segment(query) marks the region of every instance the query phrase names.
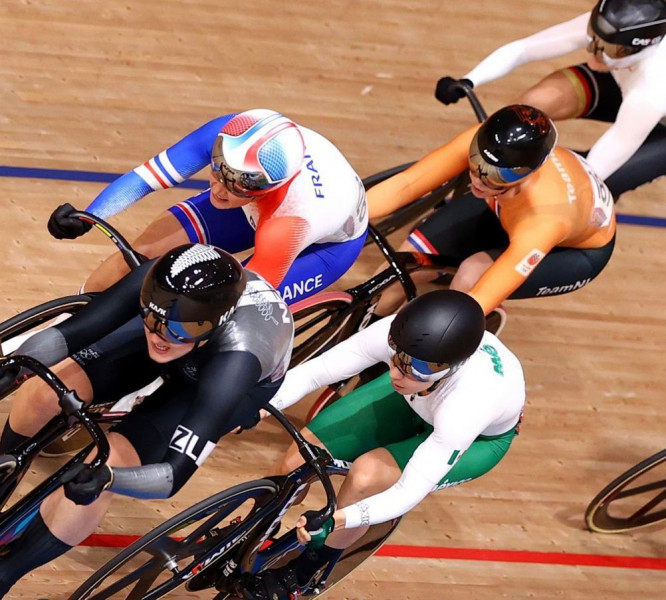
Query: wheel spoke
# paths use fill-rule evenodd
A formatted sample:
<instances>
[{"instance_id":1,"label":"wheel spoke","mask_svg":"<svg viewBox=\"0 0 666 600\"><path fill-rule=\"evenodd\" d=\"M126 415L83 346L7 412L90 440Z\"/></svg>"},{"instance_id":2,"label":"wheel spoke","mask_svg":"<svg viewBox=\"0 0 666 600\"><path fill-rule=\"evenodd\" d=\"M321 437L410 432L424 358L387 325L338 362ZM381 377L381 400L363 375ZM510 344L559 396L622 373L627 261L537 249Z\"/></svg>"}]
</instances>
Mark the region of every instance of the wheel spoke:
<instances>
[{"instance_id":1,"label":"wheel spoke","mask_svg":"<svg viewBox=\"0 0 666 600\"><path fill-rule=\"evenodd\" d=\"M162 524L123 550L110 561L87 579L70 598L78 600L107 600L115 596L133 600L156 600L187 581L192 581L201 557L209 553L215 553L217 548L232 549L226 546L231 539L242 539L246 519L275 494L278 488L273 480L259 480L239 485L204 500ZM238 514L243 517L243 521L219 527L232 514ZM217 550L218 554L210 554L217 559L224 554Z\"/></svg>"},{"instance_id":2,"label":"wheel spoke","mask_svg":"<svg viewBox=\"0 0 666 600\"><path fill-rule=\"evenodd\" d=\"M140 567L112 584L93 596L94 600L105 600L132 584L133 581L137 580L137 584L143 579L148 580L147 590L162 570L162 566L157 558L150 560ZM159 570L155 568L159 566ZM154 576L150 577L154 572ZM131 594L128 598L132 597Z\"/></svg>"},{"instance_id":3,"label":"wheel spoke","mask_svg":"<svg viewBox=\"0 0 666 600\"><path fill-rule=\"evenodd\" d=\"M666 508L659 508L666 500L666 480L663 475L663 466L666 461L666 450L662 450L654 455L638 463L607 485L590 503L586 510L585 519L589 528L593 531L608 533L627 531L656 523L666 518ZM658 472L661 466L662 472Z\"/></svg>"},{"instance_id":4,"label":"wheel spoke","mask_svg":"<svg viewBox=\"0 0 666 600\"><path fill-rule=\"evenodd\" d=\"M648 502L641 508L637 510L634 514L630 516L628 520L631 521L639 520L651 511L655 507L659 505L666 497L666 490L663 491ZM662 514L666 511L660 511L652 516Z\"/></svg>"},{"instance_id":5,"label":"wheel spoke","mask_svg":"<svg viewBox=\"0 0 666 600\"><path fill-rule=\"evenodd\" d=\"M647 484L632 488L627 488L618 492L616 495L613 495L612 500L621 499L635 496L643 494L657 489L666 488L666 479L661 481L655 482Z\"/></svg>"}]
</instances>

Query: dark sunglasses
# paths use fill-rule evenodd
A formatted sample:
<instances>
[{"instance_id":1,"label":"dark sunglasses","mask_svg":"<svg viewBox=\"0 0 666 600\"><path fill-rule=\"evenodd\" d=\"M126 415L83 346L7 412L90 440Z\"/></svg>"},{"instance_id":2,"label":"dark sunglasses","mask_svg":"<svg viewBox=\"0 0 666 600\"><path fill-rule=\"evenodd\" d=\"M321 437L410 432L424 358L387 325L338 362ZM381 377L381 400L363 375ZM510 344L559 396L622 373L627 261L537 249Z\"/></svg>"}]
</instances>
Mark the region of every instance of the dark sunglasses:
<instances>
[{"instance_id":1,"label":"dark sunglasses","mask_svg":"<svg viewBox=\"0 0 666 600\"><path fill-rule=\"evenodd\" d=\"M145 307L141 307L141 314L146 328L166 341L172 343L180 344L195 343L203 340L209 337L215 327L213 323L209 321L191 322L185 322L169 320L150 309Z\"/></svg>"}]
</instances>

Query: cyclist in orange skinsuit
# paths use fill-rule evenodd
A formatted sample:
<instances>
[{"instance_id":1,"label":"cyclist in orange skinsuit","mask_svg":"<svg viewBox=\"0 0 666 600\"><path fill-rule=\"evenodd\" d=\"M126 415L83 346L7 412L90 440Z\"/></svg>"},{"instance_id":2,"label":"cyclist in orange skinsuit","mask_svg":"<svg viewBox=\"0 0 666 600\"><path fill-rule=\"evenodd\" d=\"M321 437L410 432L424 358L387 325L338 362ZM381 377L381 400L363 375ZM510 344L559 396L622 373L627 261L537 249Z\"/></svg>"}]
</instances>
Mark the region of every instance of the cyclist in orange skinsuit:
<instances>
[{"instance_id":1,"label":"cyclist in orange skinsuit","mask_svg":"<svg viewBox=\"0 0 666 600\"><path fill-rule=\"evenodd\" d=\"M513 105L499 110L479 126L475 126L426 156L411 167L369 190L368 199L371 219L384 216L413 201L469 168L472 194L455 199L437 211L413 231L401 249L445 255L459 266L451 284L452 288L471 293L488 314L507 298L523 298L567 293L584 286L599 274L610 258L615 241L615 218L612 197L608 189L580 156L555 144L557 136L554 124L541 111L524 105ZM389 299L384 299L378 313L390 312Z\"/></svg>"}]
</instances>

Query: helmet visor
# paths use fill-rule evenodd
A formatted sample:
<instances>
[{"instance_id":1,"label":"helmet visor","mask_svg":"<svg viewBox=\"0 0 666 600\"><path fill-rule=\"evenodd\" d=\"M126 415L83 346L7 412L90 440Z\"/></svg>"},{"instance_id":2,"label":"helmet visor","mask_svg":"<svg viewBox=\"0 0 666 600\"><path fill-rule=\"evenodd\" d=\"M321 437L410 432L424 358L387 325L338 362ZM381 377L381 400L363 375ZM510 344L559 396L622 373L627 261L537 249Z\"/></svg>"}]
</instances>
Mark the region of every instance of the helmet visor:
<instances>
[{"instance_id":1,"label":"helmet visor","mask_svg":"<svg viewBox=\"0 0 666 600\"><path fill-rule=\"evenodd\" d=\"M169 320L150 309L142 306L141 312L144 324L148 330L170 343L182 344L199 342L209 337L216 326L210 321L190 322L185 322Z\"/></svg>"},{"instance_id":2,"label":"helmet visor","mask_svg":"<svg viewBox=\"0 0 666 600\"><path fill-rule=\"evenodd\" d=\"M399 349L389 335L388 343L391 350L395 353L391 360L392 364L403 374L421 382L434 382L450 376L456 369L458 365L451 365L447 363L437 363L424 361L411 356Z\"/></svg>"},{"instance_id":3,"label":"helmet visor","mask_svg":"<svg viewBox=\"0 0 666 600\"><path fill-rule=\"evenodd\" d=\"M529 167L503 167L490 164L482 157L478 144L478 136L475 136L471 142L468 160L470 171L474 176L481 180L484 185L491 189L502 190L515 186L525 177L531 173L533 169Z\"/></svg>"},{"instance_id":4,"label":"helmet visor","mask_svg":"<svg viewBox=\"0 0 666 600\"><path fill-rule=\"evenodd\" d=\"M589 21L588 20L587 33L587 51L595 56L599 60L607 64L613 60L624 58L636 54L646 48L643 46L629 46L611 43L604 40L595 33Z\"/></svg>"},{"instance_id":5,"label":"helmet visor","mask_svg":"<svg viewBox=\"0 0 666 600\"><path fill-rule=\"evenodd\" d=\"M238 197L247 198L251 198L262 195L268 192L275 184L270 181L263 172L253 172L243 171L233 168L225 161L222 146L223 137L220 133L216 139L211 157L211 167L213 175L218 181L224 185L229 192Z\"/></svg>"}]
</instances>

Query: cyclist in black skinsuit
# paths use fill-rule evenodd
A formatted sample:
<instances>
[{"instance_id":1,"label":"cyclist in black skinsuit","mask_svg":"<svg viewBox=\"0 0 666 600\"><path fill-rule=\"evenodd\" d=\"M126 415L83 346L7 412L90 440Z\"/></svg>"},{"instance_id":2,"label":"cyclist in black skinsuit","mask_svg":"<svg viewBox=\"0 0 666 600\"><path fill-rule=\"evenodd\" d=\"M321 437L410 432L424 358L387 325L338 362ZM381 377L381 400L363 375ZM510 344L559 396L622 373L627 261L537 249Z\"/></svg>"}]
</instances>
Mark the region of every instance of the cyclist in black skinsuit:
<instances>
[{"instance_id":1,"label":"cyclist in black skinsuit","mask_svg":"<svg viewBox=\"0 0 666 600\"><path fill-rule=\"evenodd\" d=\"M112 449L109 463L92 472L87 468L45 500L21 537L10 543L0 561L0 598L25 573L56 558L93 533L108 507L113 492L141 498L168 498L177 492L209 455L219 438L239 426L248 425L279 388L289 362L293 341L293 317L273 287L254 273L245 270L232 256L213 246L190 244L176 248L160 259L141 266L92 301L69 320L35 334L16 351L55 366L56 374L85 401L110 402L161 377L164 383L112 429L108 437ZM0 452L8 452L32 435L59 411L53 392L37 378L20 387L0 440Z\"/></svg>"}]
</instances>

